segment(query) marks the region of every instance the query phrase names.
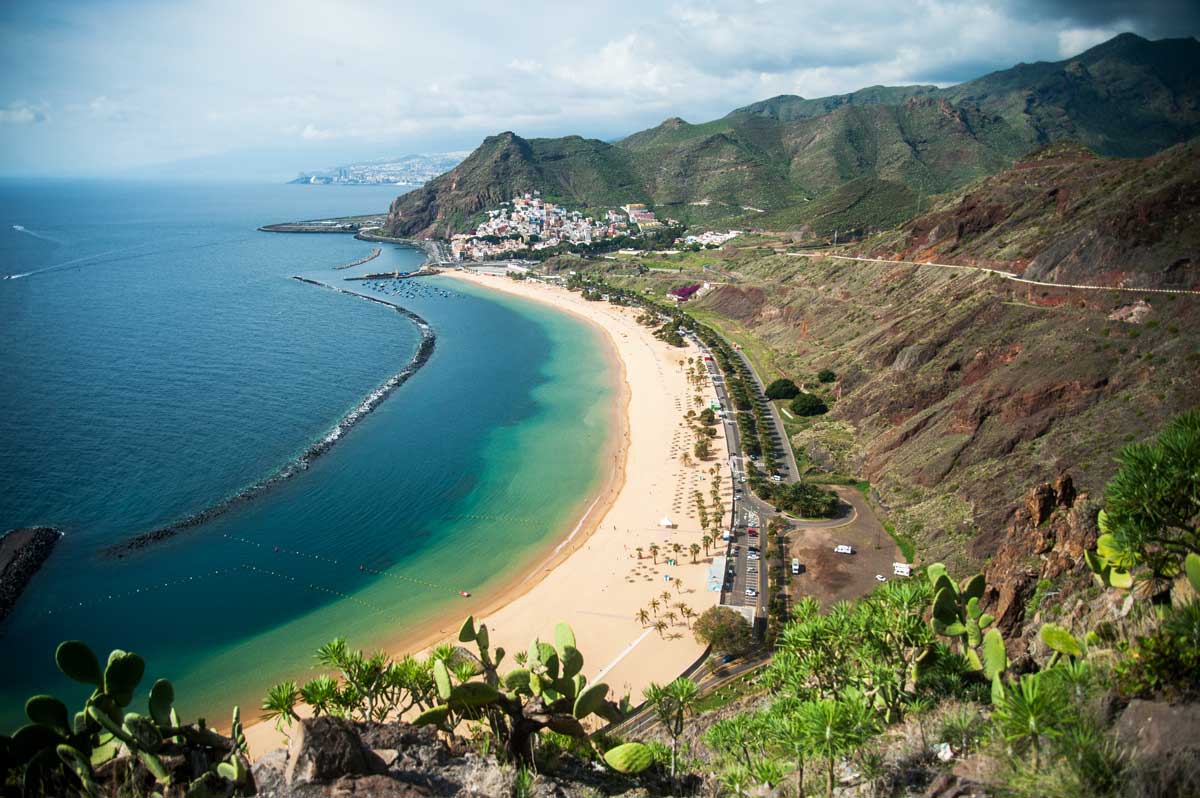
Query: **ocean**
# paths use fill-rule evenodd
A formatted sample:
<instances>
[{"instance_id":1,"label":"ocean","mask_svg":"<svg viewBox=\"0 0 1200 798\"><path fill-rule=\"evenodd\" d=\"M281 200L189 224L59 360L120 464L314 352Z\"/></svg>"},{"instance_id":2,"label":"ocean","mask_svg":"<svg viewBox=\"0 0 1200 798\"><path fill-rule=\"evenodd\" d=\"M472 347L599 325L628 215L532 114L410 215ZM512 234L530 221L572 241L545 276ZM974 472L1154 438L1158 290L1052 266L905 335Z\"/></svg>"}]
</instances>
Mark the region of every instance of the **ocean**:
<instances>
[{"instance_id":1,"label":"ocean","mask_svg":"<svg viewBox=\"0 0 1200 798\"><path fill-rule=\"evenodd\" d=\"M84 639L103 659L113 647L138 652L147 660L145 690L158 677L173 679L181 717L225 725L234 703L252 720L270 683L314 674L313 650L337 635L364 649L388 643L435 619L464 616L560 540L603 481L612 438L614 378L600 334L577 320L537 304L436 278L371 285L341 282L354 274L413 270L424 260L421 252L386 243L377 260L342 272L332 268L359 259L375 245L348 236L258 233L260 224L382 211L395 193L393 188L54 181L0 183L0 274L19 277L0 280L0 531L27 525L56 525L66 534L0 630L3 726L19 725L25 697L47 691L78 707L87 691L57 675L52 652L61 639ZM437 338L430 360L309 464L296 461L412 360L422 338L415 323L394 309L291 279L294 274L380 296L427 320ZM138 550L113 551L122 541L179 521L281 474L294 474L209 520Z\"/></svg>"}]
</instances>

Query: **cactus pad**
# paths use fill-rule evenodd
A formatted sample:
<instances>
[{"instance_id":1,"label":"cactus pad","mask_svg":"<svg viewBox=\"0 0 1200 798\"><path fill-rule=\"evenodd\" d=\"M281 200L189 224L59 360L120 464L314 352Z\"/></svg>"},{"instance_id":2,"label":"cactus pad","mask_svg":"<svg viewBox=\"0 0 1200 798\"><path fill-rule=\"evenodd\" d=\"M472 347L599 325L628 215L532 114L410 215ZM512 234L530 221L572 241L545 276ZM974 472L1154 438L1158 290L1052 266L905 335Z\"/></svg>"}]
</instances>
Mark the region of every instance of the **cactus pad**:
<instances>
[{"instance_id":1,"label":"cactus pad","mask_svg":"<svg viewBox=\"0 0 1200 798\"><path fill-rule=\"evenodd\" d=\"M605 762L616 771L626 774L635 774L646 770L653 763L653 756L650 748L642 743L631 742L620 745L606 752L604 756Z\"/></svg>"},{"instance_id":2,"label":"cactus pad","mask_svg":"<svg viewBox=\"0 0 1200 798\"><path fill-rule=\"evenodd\" d=\"M81 641L72 640L61 643L56 650L55 659L60 670L68 677L79 682L96 686L100 686L102 676L97 658L90 648Z\"/></svg>"}]
</instances>

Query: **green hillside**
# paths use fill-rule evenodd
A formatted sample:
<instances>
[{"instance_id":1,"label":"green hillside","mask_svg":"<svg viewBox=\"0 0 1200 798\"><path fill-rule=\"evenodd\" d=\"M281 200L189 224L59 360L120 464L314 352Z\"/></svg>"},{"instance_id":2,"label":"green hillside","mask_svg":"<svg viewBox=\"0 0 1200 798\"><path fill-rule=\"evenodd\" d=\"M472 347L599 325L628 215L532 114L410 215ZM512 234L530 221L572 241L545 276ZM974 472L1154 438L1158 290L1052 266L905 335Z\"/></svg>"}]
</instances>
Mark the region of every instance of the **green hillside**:
<instances>
[{"instance_id":1,"label":"green hillside","mask_svg":"<svg viewBox=\"0 0 1200 798\"><path fill-rule=\"evenodd\" d=\"M1200 135L1200 43L1193 39L1150 41L1125 33L1069 60L1018 65L944 90L932 86L870 87L853 93L817 99L783 95L741 108L722 118L695 125L674 117L613 144L573 136L557 139L523 139L510 132L489 138L459 167L394 202L388 224L397 235L441 235L464 228L472 214L510 198L513 192L539 188L549 199L590 207L612 206L631 201L650 201L661 214L696 225L807 228L820 235L839 229L887 229L904 220L922 198L950 192L1003 169L1050 142L1074 140L1105 156L1144 156Z\"/></svg>"}]
</instances>

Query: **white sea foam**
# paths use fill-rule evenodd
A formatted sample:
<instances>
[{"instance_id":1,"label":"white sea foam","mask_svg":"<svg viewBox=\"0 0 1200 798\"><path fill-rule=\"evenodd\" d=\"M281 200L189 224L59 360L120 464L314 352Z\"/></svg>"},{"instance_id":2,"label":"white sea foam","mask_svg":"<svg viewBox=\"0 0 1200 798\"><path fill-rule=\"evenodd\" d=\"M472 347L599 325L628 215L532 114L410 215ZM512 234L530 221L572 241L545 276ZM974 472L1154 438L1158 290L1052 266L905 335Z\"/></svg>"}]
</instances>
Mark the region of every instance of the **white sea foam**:
<instances>
[{"instance_id":1,"label":"white sea foam","mask_svg":"<svg viewBox=\"0 0 1200 798\"><path fill-rule=\"evenodd\" d=\"M10 226L14 231L26 234L36 238L58 244L62 243L61 241L48 235L31 230L20 224L14 224Z\"/></svg>"}]
</instances>

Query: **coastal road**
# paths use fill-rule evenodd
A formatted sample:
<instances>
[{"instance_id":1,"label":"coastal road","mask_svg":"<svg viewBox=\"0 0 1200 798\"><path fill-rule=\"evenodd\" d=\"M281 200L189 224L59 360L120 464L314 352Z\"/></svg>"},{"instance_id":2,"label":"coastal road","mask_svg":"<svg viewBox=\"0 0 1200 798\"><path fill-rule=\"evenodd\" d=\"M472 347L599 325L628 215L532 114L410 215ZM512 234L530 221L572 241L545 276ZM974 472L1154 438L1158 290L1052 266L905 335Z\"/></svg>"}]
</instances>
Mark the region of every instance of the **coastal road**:
<instances>
[{"instance_id":1,"label":"coastal road","mask_svg":"<svg viewBox=\"0 0 1200 798\"><path fill-rule=\"evenodd\" d=\"M1136 293L1185 294L1200 295L1200 290L1177 289L1136 288L1082 284L1066 284L1032 280L1020 277L1017 273L983 267L955 264L946 264L929 261L922 262L843 255L822 252L812 253L786 252L785 254L793 257L824 258L873 263L885 263L901 265L924 266L973 271L995 275L1011 281L1036 286L1097 291L1112 291Z\"/></svg>"},{"instance_id":2,"label":"coastal road","mask_svg":"<svg viewBox=\"0 0 1200 798\"><path fill-rule=\"evenodd\" d=\"M800 474L791 445L786 435L785 428L775 405L765 395L765 385L742 349L734 347L734 351L741 360L751 377L754 389L754 401L765 408L773 426L772 435L783 455L781 476L785 482L797 482L800 478Z\"/></svg>"},{"instance_id":3,"label":"coastal road","mask_svg":"<svg viewBox=\"0 0 1200 798\"><path fill-rule=\"evenodd\" d=\"M697 684L702 696L760 669L770 661L770 653L762 650L755 650L738 659L728 663L722 663L718 657L711 655L692 670L680 675L691 677ZM658 719L644 702L633 710L629 717L616 724L605 729L606 733L615 734L627 739L644 739L644 735L659 725Z\"/></svg>"},{"instance_id":4,"label":"coastal road","mask_svg":"<svg viewBox=\"0 0 1200 798\"><path fill-rule=\"evenodd\" d=\"M708 349L698 337L689 335L703 356L721 408L721 416L726 439L733 492L725 581L723 587L723 603L732 606L753 608L756 617L765 617L767 582L766 570L761 562L749 559L749 551L752 543L747 530L754 527L760 533L753 543L762 553L757 541L762 539L761 525L772 511L743 488L739 478L744 471L745 461L733 405L727 393L724 377ZM747 596L746 587L754 588L756 595Z\"/></svg>"}]
</instances>

